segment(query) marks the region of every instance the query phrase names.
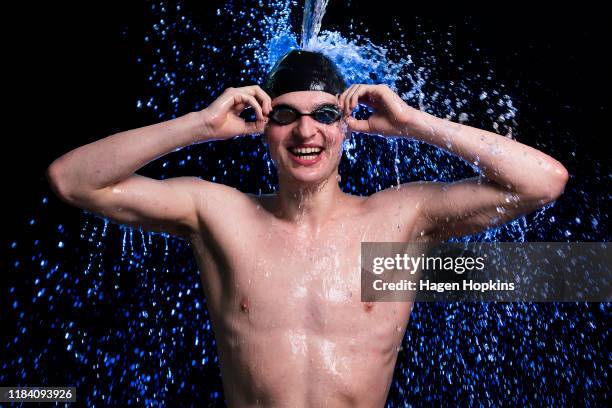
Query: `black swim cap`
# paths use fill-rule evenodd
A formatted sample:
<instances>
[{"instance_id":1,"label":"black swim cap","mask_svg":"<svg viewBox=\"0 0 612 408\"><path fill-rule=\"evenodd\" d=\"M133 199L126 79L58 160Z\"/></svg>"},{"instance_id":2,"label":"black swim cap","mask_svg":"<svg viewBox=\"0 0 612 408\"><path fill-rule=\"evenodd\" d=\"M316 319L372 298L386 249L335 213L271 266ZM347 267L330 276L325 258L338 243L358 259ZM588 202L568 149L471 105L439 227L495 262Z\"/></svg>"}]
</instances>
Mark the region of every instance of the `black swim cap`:
<instances>
[{"instance_id":1,"label":"black swim cap","mask_svg":"<svg viewBox=\"0 0 612 408\"><path fill-rule=\"evenodd\" d=\"M319 52L315 52L300 50L291 50L278 60L268 75L263 87L266 92L273 99L278 96L286 93L298 91L323 91L334 95L342 93L346 87L345 82L337 67L331 59Z\"/></svg>"}]
</instances>

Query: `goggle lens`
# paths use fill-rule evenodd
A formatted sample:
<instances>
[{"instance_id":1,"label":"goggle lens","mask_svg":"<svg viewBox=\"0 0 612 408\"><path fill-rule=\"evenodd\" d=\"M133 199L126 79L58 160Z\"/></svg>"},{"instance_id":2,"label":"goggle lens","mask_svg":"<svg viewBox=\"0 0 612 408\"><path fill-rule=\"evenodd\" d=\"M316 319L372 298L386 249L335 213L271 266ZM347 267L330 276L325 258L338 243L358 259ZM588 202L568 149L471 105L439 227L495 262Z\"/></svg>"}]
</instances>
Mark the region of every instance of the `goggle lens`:
<instances>
[{"instance_id":1,"label":"goggle lens","mask_svg":"<svg viewBox=\"0 0 612 408\"><path fill-rule=\"evenodd\" d=\"M295 121L300 117L304 115L308 115L313 117L317 121L324 124L329 124L333 123L341 118L342 114L341 110L337 107L333 105L320 107L309 114L302 114L290 106L279 106L274 108L270 114L270 118L275 122L282 125L286 125Z\"/></svg>"},{"instance_id":2,"label":"goggle lens","mask_svg":"<svg viewBox=\"0 0 612 408\"><path fill-rule=\"evenodd\" d=\"M340 118L342 114L338 108L331 106L323 107L316 110L311 114L314 119L322 123L326 124L330 124L336 121Z\"/></svg>"},{"instance_id":3,"label":"goggle lens","mask_svg":"<svg viewBox=\"0 0 612 408\"><path fill-rule=\"evenodd\" d=\"M276 108L271 112L270 117L271 119L280 124L285 125L294 122L298 117L298 112L293 109L289 107L279 107L281 108Z\"/></svg>"}]
</instances>

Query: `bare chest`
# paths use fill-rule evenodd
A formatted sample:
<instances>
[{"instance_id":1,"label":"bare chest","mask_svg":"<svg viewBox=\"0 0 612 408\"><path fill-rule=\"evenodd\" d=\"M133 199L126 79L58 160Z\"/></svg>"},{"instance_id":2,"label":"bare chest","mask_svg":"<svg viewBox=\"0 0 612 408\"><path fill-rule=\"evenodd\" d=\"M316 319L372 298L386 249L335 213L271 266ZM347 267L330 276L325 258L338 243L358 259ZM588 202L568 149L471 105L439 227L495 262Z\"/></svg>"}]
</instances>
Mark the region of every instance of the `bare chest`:
<instances>
[{"instance_id":1,"label":"bare chest","mask_svg":"<svg viewBox=\"0 0 612 408\"><path fill-rule=\"evenodd\" d=\"M315 229L302 225L289 225L269 218L249 223L247 228L221 228L214 230L206 246L194 244L194 252L199 263L206 297L218 344L223 369L230 373L227 378L247 378L249 385L243 387L259 390L261 395L282 395L285 389L277 384L291 384L292 395L307 395L307 401L341 394L362 400L366 397L384 399L412 307L411 303L380 302L370 303L361 301L361 242L403 241L407 239L405 222L400 225L391 217L377 217L372 214L362 213L332 220L323 227ZM316 378L320 380L314 387L304 389L304 378Z\"/></svg>"},{"instance_id":2,"label":"bare chest","mask_svg":"<svg viewBox=\"0 0 612 408\"><path fill-rule=\"evenodd\" d=\"M219 248L223 253L209 258L209 262L204 267L208 269L202 276L211 314L233 326L242 321L254 330L270 330L286 328L300 328L309 333L330 334L334 331L341 333L367 329L375 323L380 327L386 323L385 332L403 326L408 317L411 305L399 305L392 303L361 303L361 242L404 240L403 232L390 222L386 223L367 216L335 220L324 228L314 230L305 226L290 227L278 222L243 232L240 242L233 243L229 242Z\"/></svg>"}]
</instances>

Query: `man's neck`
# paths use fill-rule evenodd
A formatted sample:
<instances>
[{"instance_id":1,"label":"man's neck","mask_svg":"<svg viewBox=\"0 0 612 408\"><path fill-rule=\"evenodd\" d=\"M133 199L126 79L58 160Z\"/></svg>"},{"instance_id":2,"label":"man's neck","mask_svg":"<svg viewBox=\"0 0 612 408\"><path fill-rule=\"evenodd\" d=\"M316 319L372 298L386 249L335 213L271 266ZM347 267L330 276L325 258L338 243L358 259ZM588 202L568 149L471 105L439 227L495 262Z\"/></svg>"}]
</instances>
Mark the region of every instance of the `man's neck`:
<instances>
[{"instance_id":1,"label":"man's neck","mask_svg":"<svg viewBox=\"0 0 612 408\"><path fill-rule=\"evenodd\" d=\"M334 210L338 208L338 204L344 200L345 196L338 184L337 172L329 176L330 177L315 184L305 185L300 185L288 180L279 179L279 188L276 197L276 203L277 215L281 218L291 222L316 229L325 223L334 214Z\"/></svg>"}]
</instances>

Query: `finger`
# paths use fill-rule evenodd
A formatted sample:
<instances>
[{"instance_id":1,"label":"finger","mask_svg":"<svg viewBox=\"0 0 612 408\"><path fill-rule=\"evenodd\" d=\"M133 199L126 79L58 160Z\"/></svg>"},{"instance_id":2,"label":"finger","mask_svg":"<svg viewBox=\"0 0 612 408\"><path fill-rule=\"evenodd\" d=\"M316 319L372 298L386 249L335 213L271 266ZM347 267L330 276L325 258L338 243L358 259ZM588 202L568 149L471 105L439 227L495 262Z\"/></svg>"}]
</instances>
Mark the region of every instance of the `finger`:
<instances>
[{"instance_id":1,"label":"finger","mask_svg":"<svg viewBox=\"0 0 612 408\"><path fill-rule=\"evenodd\" d=\"M339 104L340 102L340 106L343 110L344 114L344 116L348 116L347 114L347 110L345 104L346 98L352 91L355 85L356 84L353 84L340 95L340 99Z\"/></svg>"},{"instance_id":2,"label":"finger","mask_svg":"<svg viewBox=\"0 0 612 408\"><path fill-rule=\"evenodd\" d=\"M259 88L255 90L256 94L255 96L261 104L263 113L266 116L270 113L271 109L271 99L263 90L258 87L256 88Z\"/></svg>"},{"instance_id":3,"label":"finger","mask_svg":"<svg viewBox=\"0 0 612 408\"><path fill-rule=\"evenodd\" d=\"M258 85L254 86L256 93L259 97L264 108L264 113L268 116L272 108L271 104L272 100L270 96Z\"/></svg>"},{"instance_id":4,"label":"finger","mask_svg":"<svg viewBox=\"0 0 612 408\"><path fill-rule=\"evenodd\" d=\"M263 133L265 128L266 124L263 120L258 120L254 122L244 122L244 129L242 134L244 135L257 134Z\"/></svg>"},{"instance_id":5,"label":"finger","mask_svg":"<svg viewBox=\"0 0 612 408\"><path fill-rule=\"evenodd\" d=\"M267 116L269 114L269 110L271 110L271 100L269 96L263 90L259 85L252 85L243 88L246 93L256 98L262 108L262 113Z\"/></svg>"},{"instance_id":6,"label":"finger","mask_svg":"<svg viewBox=\"0 0 612 408\"><path fill-rule=\"evenodd\" d=\"M358 98L364 93L364 89L367 93L367 90L366 85L359 84L354 91L350 96L350 98L347 103L349 111L352 113L353 111L356 107L358 103Z\"/></svg>"},{"instance_id":7,"label":"finger","mask_svg":"<svg viewBox=\"0 0 612 408\"><path fill-rule=\"evenodd\" d=\"M351 90L351 92L347 94L344 103L346 111L346 115L350 117L351 116L353 112L353 108L351 108L351 99L354 94L361 86L361 84L355 84Z\"/></svg>"},{"instance_id":8,"label":"finger","mask_svg":"<svg viewBox=\"0 0 612 408\"><path fill-rule=\"evenodd\" d=\"M240 114L247 106L248 105L244 103L240 103L238 104L234 104L231 109L235 114Z\"/></svg>"},{"instance_id":9,"label":"finger","mask_svg":"<svg viewBox=\"0 0 612 408\"><path fill-rule=\"evenodd\" d=\"M231 110L233 110L235 105L234 100L236 89L232 87L228 87L212 102L208 107L209 111L214 111L220 113L225 113Z\"/></svg>"},{"instance_id":10,"label":"finger","mask_svg":"<svg viewBox=\"0 0 612 408\"><path fill-rule=\"evenodd\" d=\"M262 112L267 116L271 110L271 99L269 95L258 85L250 85L252 86L244 87L245 91L250 95L254 96L259 102L262 108Z\"/></svg>"},{"instance_id":11,"label":"finger","mask_svg":"<svg viewBox=\"0 0 612 408\"><path fill-rule=\"evenodd\" d=\"M352 97L354 98L352 102L354 107L361 103L375 110L379 108L379 103L381 99L385 97L383 94L384 90L380 85L365 85Z\"/></svg>"},{"instance_id":12,"label":"finger","mask_svg":"<svg viewBox=\"0 0 612 408\"><path fill-rule=\"evenodd\" d=\"M348 117L346 120L348 127L351 131L366 133L370 133L371 132L371 128L368 120L358 120L352 117Z\"/></svg>"},{"instance_id":13,"label":"finger","mask_svg":"<svg viewBox=\"0 0 612 408\"><path fill-rule=\"evenodd\" d=\"M252 107L255 111L257 119L263 121L265 120L260 103L259 103L255 97L244 93L239 93L235 95L234 101L236 105L243 103L248 105Z\"/></svg>"}]
</instances>

